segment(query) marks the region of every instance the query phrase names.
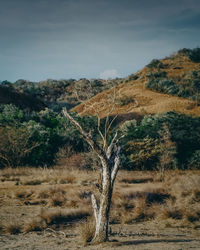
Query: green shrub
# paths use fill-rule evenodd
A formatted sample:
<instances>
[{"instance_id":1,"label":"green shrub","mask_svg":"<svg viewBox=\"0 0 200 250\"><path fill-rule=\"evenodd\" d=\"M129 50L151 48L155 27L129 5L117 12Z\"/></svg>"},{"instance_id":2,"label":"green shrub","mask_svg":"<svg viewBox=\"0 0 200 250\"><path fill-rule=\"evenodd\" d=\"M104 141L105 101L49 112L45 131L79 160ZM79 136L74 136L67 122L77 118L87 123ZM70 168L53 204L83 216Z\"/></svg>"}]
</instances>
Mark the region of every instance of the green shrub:
<instances>
[{"instance_id":1,"label":"green shrub","mask_svg":"<svg viewBox=\"0 0 200 250\"><path fill-rule=\"evenodd\" d=\"M181 55L187 56L190 60L196 63L199 63L200 61L200 48L196 47L198 48L191 49L187 49L185 48L178 51L178 54Z\"/></svg>"},{"instance_id":2,"label":"green shrub","mask_svg":"<svg viewBox=\"0 0 200 250\"><path fill-rule=\"evenodd\" d=\"M143 164L146 169L150 169L155 168L158 161L158 155L154 154L156 149L156 154L160 149L160 143L162 143L159 131L163 130L163 123L167 126L171 135L171 141L176 144L176 153L174 156L175 163L177 160L177 167L182 169L183 168L187 168L188 161L196 150L200 150L200 118L196 116L196 118L182 114L178 114L174 112L169 112L165 114L149 115L144 117L141 123L137 124L136 121L131 122L131 121L125 123L121 128L124 135L123 142L124 148L122 152L123 153L124 165L127 168L134 168ZM139 161L138 155L144 157L145 160L145 153L150 157L146 164L144 160L141 160L144 163L140 163ZM146 152L143 150L146 149Z\"/></svg>"},{"instance_id":3,"label":"green shrub","mask_svg":"<svg viewBox=\"0 0 200 250\"><path fill-rule=\"evenodd\" d=\"M188 161L188 167L191 169L200 169L200 150L196 150L191 156Z\"/></svg>"},{"instance_id":4,"label":"green shrub","mask_svg":"<svg viewBox=\"0 0 200 250\"><path fill-rule=\"evenodd\" d=\"M163 63L159 60L158 59L154 59L146 66L149 68L159 68L159 69L164 67Z\"/></svg>"},{"instance_id":5,"label":"green shrub","mask_svg":"<svg viewBox=\"0 0 200 250\"><path fill-rule=\"evenodd\" d=\"M119 101L120 106L124 106L130 104L130 103L134 103L135 102L135 98L131 96L124 96L120 98Z\"/></svg>"}]
</instances>

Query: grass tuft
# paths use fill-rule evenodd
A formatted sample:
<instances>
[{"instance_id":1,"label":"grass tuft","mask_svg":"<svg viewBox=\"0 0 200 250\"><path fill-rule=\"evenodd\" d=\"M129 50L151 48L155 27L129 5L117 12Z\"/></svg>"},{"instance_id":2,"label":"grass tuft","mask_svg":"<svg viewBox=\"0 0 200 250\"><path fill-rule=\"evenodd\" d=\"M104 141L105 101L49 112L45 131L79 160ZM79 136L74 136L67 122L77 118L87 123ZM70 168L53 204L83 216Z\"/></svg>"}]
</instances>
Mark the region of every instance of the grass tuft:
<instances>
[{"instance_id":1,"label":"grass tuft","mask_svg":"<svg viewBox=\"0 0 200 250\"><path fill-rule=\"evenodd\" d=\"M33 219L29 221L24 225L23 230L25 232L37 231L41 231L45 229L46 227L47 229L47 225L44 220L40 219Z\"/></svg>"},{"instance_id":2,"label":"grass tuft","mask_svg":"<svg viewBox=\"0 0 200 250\"><path fill-rule=\"evenodd\" d=\"M94 237L95 231L95 225L93 220L91 219L88 220L80 225L79 229L80 231L81 239L84 244L86 244L90 242L91 242Z\"/></svg>"},{"instance_id":3,"label":"grass tuft","mask_svg":"<svg viewBox=\"0 0 200 250\"><path fill-rule=\"evenodd\" d=\"M22 226L20 225L16 222L10 222L4 226L4 229L5 233L11 234L15 234L14 235L18 234L22 232Z\"/></svg>"}]
</instances>

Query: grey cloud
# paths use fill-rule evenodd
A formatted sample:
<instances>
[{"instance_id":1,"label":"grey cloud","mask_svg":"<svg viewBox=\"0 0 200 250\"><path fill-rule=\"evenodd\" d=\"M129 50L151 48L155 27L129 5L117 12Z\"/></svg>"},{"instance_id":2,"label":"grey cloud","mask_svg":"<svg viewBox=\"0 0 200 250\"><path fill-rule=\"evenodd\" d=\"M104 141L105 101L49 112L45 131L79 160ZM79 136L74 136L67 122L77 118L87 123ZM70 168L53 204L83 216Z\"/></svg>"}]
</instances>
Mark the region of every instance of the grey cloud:
<instances>
[{"instance_id":1,"label":"grey cloud","mask_svg":"<svg viewBox=\"0 0 200 250\"><path fill-rule=\"evenodd\" d=\"M165 56L181 47L186 47L197 46L200 37L199 26L200 22L199 17L200 4L199 0L175 0L177 1L166 0L72 0L0 0L0 79L16 80L18 77L33 80L40 80L46 78L59 78L98 77L100 73L108 69L116 69L122 77L133 73L153 58Z\"/></svg>"}]
</instances>

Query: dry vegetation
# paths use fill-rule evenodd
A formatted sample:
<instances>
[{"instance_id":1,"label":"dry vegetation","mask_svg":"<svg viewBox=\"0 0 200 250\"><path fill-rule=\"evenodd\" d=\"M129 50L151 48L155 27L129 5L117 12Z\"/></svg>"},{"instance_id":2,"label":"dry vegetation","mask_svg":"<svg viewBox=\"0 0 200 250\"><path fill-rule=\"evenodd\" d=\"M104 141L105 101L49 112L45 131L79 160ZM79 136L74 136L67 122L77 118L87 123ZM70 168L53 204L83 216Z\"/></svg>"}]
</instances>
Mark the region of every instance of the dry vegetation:
<instances>
[{"instance_id":1,"label":"dry vegetation","mask_svg":"<svg viewBox=\"0 0 200 250\"><path fill-rule=\"evenodd\" d=\"M118 103L115 107L111 114L122 114L133 113L141 115L153 114L160 113L164 113L172 110L183 113L187 114L200 115L200 107L196 105L196 103L187 99L157 92L149 90L145 86L148 81L148 77L150 74L159 73L161 69L157 68L144 67L143 69L139 71L132 77L131 76L127 79L125 79L123 83L115 88L116 96L116 103ZM200 70L200 63L195 63L189 60L186 56L176 55L159 61L163 64L163 69L166 73L167 77L174 80L178 84L182 84L183 80L186 76L191 74L191 72ZM113 94L113 89L112 89L102 92L90 99L90 100L79 105L73 109L82 115L87 114L94 114L97 109L99 109L100 104L100 116L104 117L108 115L110 110L108 103L109 96Z\"/></svg>"},{"instance_id":2,"label":"dry vegetation","mask_svg":"<svg viewBox=\"0 0 200 250\"><path fill-rule=\"evenodd\" d=\"M90 193L96 189L98 195L98 190L95 185L98 180L98 173L94 171L73 170L69 170L58 167L53 169L18 168L1 170L0 195L0 215L1 219L0 232L3 235L12 234L23 235L23 233L36 232L48 232L54 234L62 234L66 236L70 230L77 230L76 237L81 241L85 243L90 242L94 231L94 225L92 222L92 212L90 202ZM148 227L149 223L156 223L159 228L172 228L175 230L189 230L200 236L200 175L199 171L171 171L166 173L163 181L160 181L159 173L155 172L130 172L121 170L118 176L113 197L113 202L111 212L111 228L115 228L115 233L110 229L111 237L120 237L120 228L129 226L142 225Z\"/></svg>"}]
</instances>

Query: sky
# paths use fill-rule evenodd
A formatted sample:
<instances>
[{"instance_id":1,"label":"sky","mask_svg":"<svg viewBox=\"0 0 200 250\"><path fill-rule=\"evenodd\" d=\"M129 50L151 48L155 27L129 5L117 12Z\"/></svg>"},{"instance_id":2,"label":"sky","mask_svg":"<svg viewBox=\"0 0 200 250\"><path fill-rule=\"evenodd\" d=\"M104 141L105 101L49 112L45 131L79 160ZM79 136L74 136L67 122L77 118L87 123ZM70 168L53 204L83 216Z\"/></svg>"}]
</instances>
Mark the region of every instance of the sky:
<instances>
[{"instance_id":1,"label":"sky","mask_svg":"<svg viewBox=\"0 0 200 250\"><path fill-rule=\"evenodd\" d=\"M0 0L0 80L8 80L13 82L19 79L34 81L39 81L47 79L56 79L105 78L126 77L142 68L153 59L168 56L182 48L195 48L200 46L200 0L195 0Z\"/></svg>"}]
</instances>

